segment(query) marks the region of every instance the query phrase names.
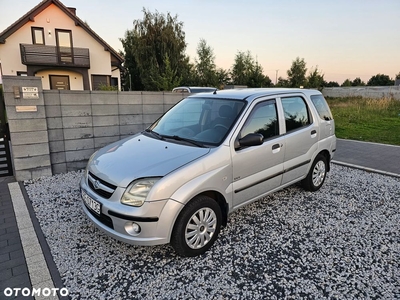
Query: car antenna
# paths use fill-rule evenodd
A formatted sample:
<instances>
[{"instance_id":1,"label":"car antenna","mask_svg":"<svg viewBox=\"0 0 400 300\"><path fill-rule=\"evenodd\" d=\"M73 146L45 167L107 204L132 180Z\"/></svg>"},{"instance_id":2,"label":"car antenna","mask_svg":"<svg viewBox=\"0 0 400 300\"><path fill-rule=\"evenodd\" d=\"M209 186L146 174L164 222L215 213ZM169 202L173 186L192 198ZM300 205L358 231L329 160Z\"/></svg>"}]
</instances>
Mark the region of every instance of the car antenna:
<instances>
[{"instance_id":1,"label":"car antenna","mask_svg":"<svg viewBox=\"0 0 400 300\"><path fill-rule=\"evenodd\" d=\"M217 90L219 89L216 88L213 93L214 95L217 94Z\"/></svg>"}]
</instances>

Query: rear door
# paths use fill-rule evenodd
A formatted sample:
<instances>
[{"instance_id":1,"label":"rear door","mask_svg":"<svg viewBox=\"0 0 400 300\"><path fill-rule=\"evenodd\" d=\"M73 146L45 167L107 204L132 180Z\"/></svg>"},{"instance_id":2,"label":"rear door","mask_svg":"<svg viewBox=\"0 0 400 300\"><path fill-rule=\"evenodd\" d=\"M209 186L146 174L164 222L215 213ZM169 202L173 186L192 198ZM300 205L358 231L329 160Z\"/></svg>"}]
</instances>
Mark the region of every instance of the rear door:
<instances>
[{"instance_id":1,"label":"rear door","mask_svg":"<svg viewBox=\"0 0 400 300\"><path fill-rule=\"evenodd\" d=\"M327 138L333 135L335 130L334 126L335 126L332 114L326 101L323 95L313 95L310 97L312 102L318 113L320 120L319 119L320 123L321 130L319 139L322 140Z\"/></svg>"},{"instance_id":2,"label":"rear door","mask_svg":"<svg viewBox=\"0 0 400 300\"><path fill-rule=\"evenodd\" d=\"M285 121L286 141L284 152L284 172L282 180L282 185L296 181L307 173L314 154L318 147L318 131L319 129L316 121L315 123L304 95L293 95L280 98L281 102Z\"/></svg>"},{"instance_id":3,"label":"rear door","mask_svg":"<svg viewBox=\"0 0 400 300\"><path fill-rule=\"evenodd\" d=\"M282 178L284 153L283 147L284 143L284 137L280 135L278 117L277 104L275 99L269 99L267 100L258 102L252 109L246 120L237 135L236 140L240 139L250 133L261 133L264 137L264 141L262 145L233 149L232 157L233 173L233 203L234 209L242 205L251 200L255 199L272 190L279 187Z\"/></svg>"}]
</instances>

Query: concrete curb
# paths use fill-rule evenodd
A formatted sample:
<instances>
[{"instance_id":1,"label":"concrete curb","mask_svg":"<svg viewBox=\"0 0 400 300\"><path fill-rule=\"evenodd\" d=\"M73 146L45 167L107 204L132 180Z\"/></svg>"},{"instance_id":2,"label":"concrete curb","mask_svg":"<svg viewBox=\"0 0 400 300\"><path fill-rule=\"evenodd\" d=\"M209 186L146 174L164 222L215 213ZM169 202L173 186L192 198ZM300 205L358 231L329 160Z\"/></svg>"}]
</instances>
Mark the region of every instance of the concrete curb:
<instances>
[{"instance_id":1,"label":"concrete curb","mask_svg":"<svg viewBox=\"0 0 400 300\"><path fill-rule=\"evenodd\" d=\"M20 235L23 250L26 260L29 275L32 285L32 290L39 289L42 291L45 289L53 291L57 290L57 296L52 292L50 296L38 295L33 296L36 299L67 299L69 298L60 296L59 292L63 287L62 280L52 257L51 253L36 217L22 182L14 182L7 184L10 194Z\"/></svg>"},{"instance_id":2,"label":"concrete curb","mask_svg":"<svg viewBox=\"0 0 400 300\"><path fill-rule=\"evenodd\" d=\"M342 162L334 160L330 161L335 164L352 168L363 170L369 172L376 173L389 176L400 178L400 174L393 173L380 170L371 168L369 168L358 165Z\"/></svg>"}]
</instances>

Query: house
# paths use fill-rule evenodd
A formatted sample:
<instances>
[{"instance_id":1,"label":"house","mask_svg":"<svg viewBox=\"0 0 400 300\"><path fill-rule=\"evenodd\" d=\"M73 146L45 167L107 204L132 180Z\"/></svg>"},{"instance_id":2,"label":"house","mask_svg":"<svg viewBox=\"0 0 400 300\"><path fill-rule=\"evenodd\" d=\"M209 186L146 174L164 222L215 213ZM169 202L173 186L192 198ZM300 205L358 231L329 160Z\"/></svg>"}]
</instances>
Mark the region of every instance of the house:
<instances>
[{"instance_id":1,"label":"house","mask_svg":"<svg viewBox=\"0 0 400 300\"><path fill-rule=\"evenodd\" d=\"M120 77L120 72L122 68L123 58L84 22L76 16L76 9L64 6L59 0L44 0L32 9L13 24L0 33L0 52L1 70L3 75L28 76L41 76L43 89L88 90L97 90L101 84L115 86L120 90L121 86Z\"/></svg>"}]
</instances>

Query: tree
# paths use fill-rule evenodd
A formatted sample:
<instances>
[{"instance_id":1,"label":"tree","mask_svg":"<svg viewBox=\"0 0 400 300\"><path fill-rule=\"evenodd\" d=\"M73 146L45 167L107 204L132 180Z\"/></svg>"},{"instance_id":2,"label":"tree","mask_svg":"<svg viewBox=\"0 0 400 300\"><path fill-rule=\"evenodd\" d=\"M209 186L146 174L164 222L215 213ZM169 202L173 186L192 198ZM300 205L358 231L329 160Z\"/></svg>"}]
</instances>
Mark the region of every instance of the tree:
<instances>
[{"instance_id":1,"label":"tree","mask_svg":"<svg viewBox=\"0 0 400 300\"><path fill-rule=\"evenodd\" d=\"M232 83L236 85L245 85L249 87L266 87L271 86L271 79L267 76L263 74L263 69L261 65L252 57L250 51L244 52L239 51L236 55L234 64L232 67L231 75L232 77Z\"/></svg>"},{"instance_id":2,"label":"tree","mask_svg":"<svg viewBox=\"0 0 400 300\"><path fill-rule=\"evenodd\" d=\"M230 83L231 77L230 79L229 71L226 70L221 68L218 68L216 72L218 82L218 86L215 86L219 88L219 89L223 89L224 85Z\"/></svg>"},{"instance_id":3,"label":"tree","mask_svg":"<svg viewBox=\"0 0 400 300\"><path fill-rule=\"evenodd\" d=\"M342 84L341 86L344 87L348 87L352 86L352 81L350 79L346 79Z\"/></svg>"},{"instance_id":4,"label":"tree","mask_svg":"<svg viewBox=\"0 0 400 300\"><path fill-rule=\"evenodd\" d=\"M387 75L382 74L378 74L373 76L372 76L367 83L368 86L387 86L394 85L394 80L391 80L389 76Z\"/></svg>"},{"instance_id":5,"label":"tree","mask_svg":"<svg viewBox=\"0 0 400 300\"><path fill-rule=\"evenodd\" d=\"M196 59L195 64L195 76L197 81L196 85L203 86L212 86L214 87L218 85L218 79L216 67L215 62L215 56L211 47L207 45L206 41L203 39L201 39L198 45L197 50L198 59Z\"/></svg>"},{"instance_id":6,"label":"tree","mask_svg":"<svg viewBox=\"0 0 400 300\"><path fill-rule=\"evenodd\" d=\"M306 85L306 71L307 73L306 63L303 58L301 60L298 56L292 63L291 68L287 71L289 86L292 87L296 87L298 88Z\"/></svg>"},{"instance_id":7,"label":"tree","mask_svg":"<svg viewBox=\"0 0 400 300\"><path fill-rule=\"evenodd\" d=\"M332 81L328 82L325 82L324 86L327 87L338 87L341 86L337 83L339 82Z\"/></svg>"},{"instance_id":8,"label":"tree","mask_svg":"<svg viewBox=\"0 0 400 300\"><path fill-rule=\"evenodd\" d=\"M395 80L400 79L400 71L399 73L395 75Z\"/></svg>"},{"instance_id":9,"label":"tree","mask_svg":"<svg viewBox=\"0 0 400 300\"><path fill-rule=\"evenodd\" d=\"M184 86L191 86L196 85L195 71L195 67L194 64L190 63L190 59L187 55L183 60L181 64L181 70L180 68L181 76L181 81L179 85Z\"/></svg>"},{"instance_id":10,"label":"tree","mask_svg":"<svg viewBox=\"0 0 400 300\"><path fill-rule=\"evenodd\" d=\"M318 69L318 65L315 69L311 70L308 77L307 78L307 87L309 88L322 89L322 86L323 88L325 82L324 79L324 74L321 75L321 71L319 70Z\"/></svg>"},{"instance_id":11,"label":"tree","mask_svg":"<svg viewBox=\"0 0 400 300\"><path fill-rule=\"evenodd\" d=\"M176 76L176 70L172 70L170 62L168 55L166 53L164 61L165 67L165 68L164 72L160 75L158 87L160 90L169 91L170 91L175 87L179 86L181 81L181 78Z\"/></svg>"},{"instance_id":12,"label":"tree","mask_svg":"<svg viewBox=\"0 0 400 300\"><path fill-rule=\"evenodd\" d=\"M358 77L354 79L351 84L353 86L365 86L365 83Z\"/></svg>"},{"instance_id":13,"label":"tree","mask_svg":"<svg viewBox=\"0 0 400 300\"><path fill-rule=\"evenodd\" d=\"M247 86L256 88L261 87L267 87L271 86L272 81L269 77L263 74L263 69L261 65L256 61L251 70L247 81Z\"/></svg>"},{"instance_id":14,"label":"tree","mask_svg":"<svg viewBox=\"0 0 400 300\"><path fill-rule=\"evenodd\" d=\"M190 69L185 52L186 48L185 38L185 34L183 30L183 23L178 21L177 16L173 17L169 14L165 15L157 12L152 13L143 8L143 20L134 20L132 30L127 30L125 34L125 38L120 39L124 49L125 64L124 65L128 72L125 77L125 81L132 85L132 89L137 90L163 90L170 87L165 85L165 78L172 76L171 82L176 83L181 81L185 73ZM130 76L130 80L126 79Z\"/></svg>"},{"instance_id":15,"label":"tree","mask_svg":"<svg viewBox=\"0 0 400 300\"><path fill-rule=\"evenodd\" d=\"M233 64L231 73L232 83L236 85L247 85L248 78L249 78L251 70L252 70L254 61L251 55L250 51L244 52L239 51L236 55L235 58L234 64Z\"/></svg>"},{"instance_id":16,"label":"tree","mask_svg":"<svg viewBox=\"0 0 400 300\"><path fill-rule=\"evenodd\" d=\"M133 35L127 32L124 40L120 39L123 45L125 52L120 54L125 58L124 65L123 76L122 74L123 80L123 86L124 90L143 90L144 88L143 84L141 80L139 68L135 58L134 49L133 45L135 44Z\"/></svg>"},{"instance_id":17,"label":"tree","mask_svg":"<svg viewBox=\"0 0 400 300\"><path fill-rule=\"evenodd\" d=\"M276 87L289 87L290 85L288 80L281 77L279 77L277 82Z\"/></svg>"}]
</instances>

